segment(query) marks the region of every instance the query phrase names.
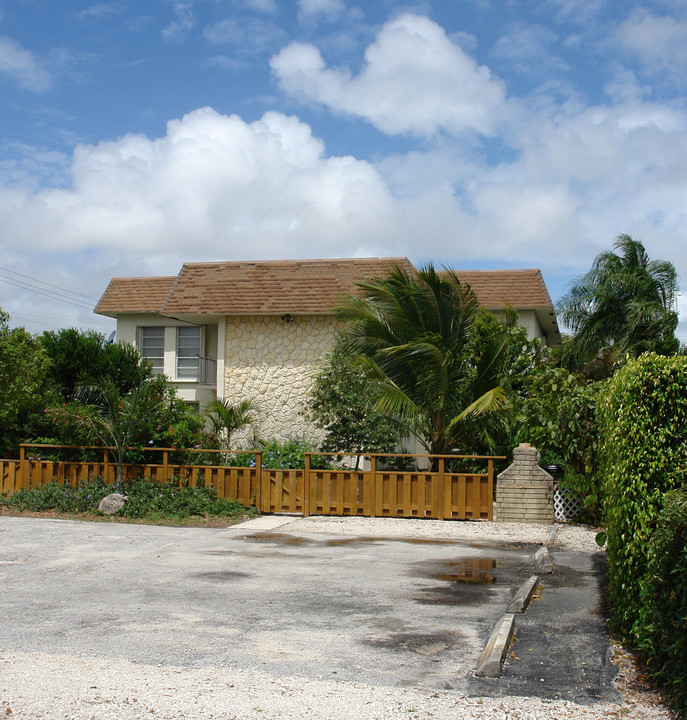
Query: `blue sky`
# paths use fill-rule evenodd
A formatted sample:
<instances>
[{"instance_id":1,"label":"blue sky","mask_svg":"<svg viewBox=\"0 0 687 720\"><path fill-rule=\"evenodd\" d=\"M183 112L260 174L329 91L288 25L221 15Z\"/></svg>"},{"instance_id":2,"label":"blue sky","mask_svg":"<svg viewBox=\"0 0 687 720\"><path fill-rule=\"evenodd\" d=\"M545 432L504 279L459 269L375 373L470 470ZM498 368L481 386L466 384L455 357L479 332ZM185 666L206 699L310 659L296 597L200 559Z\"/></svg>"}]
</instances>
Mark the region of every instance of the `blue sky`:
<instances>
[{"instance_id":1,"label":"blue sky","mask_svg":"<svg viewBox=\"0 0 687 720\"><path fill-rule=\"evenodd\" d=\"M468 268L541 267L554 301L621 232L641 239L652 257L674 261L687 289L687 4L682 0L645 2L593 0L459 0L410 3L333 0L154 0L54 3L0 2L0 306L31 331L74 325L109 332L115 324L90 312L111 276L175 274L185 261L392 255ZM681 317L687 319L687 303L681 298ZM687 342L687 321L678 332Z\"/></svg>"}]
</instances>

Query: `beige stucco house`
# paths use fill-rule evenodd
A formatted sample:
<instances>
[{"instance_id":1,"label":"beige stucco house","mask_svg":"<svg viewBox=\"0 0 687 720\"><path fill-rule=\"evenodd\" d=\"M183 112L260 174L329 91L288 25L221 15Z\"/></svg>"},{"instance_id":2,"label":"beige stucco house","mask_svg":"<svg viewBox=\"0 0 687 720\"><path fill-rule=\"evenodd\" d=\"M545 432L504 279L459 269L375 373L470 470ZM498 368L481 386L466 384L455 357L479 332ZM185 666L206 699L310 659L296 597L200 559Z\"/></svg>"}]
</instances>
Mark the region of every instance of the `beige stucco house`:
<instances>
[{"instance_id":1,"label":"beige stucco house","mask_svg":"<svg viewBox=\"0 0 687 720\"><path fill-rule=\"evenodd\" d=\"M215 396L233 401L252 398L260 408L260 434L266 438L305 435L317 442L316 432L300 413L317 362L332 345L338 326L331 310L345 294L355 292L355 283L370 277L385 275L391 267L399 265L413 272L413 266L407 258L371 258L281 261L186 263L176 277L112 278L94 312L117 319L117 340L134 344L153 364L155 371L167 375L177 388L180 397L201 409ZM529 335L555 347L561 340L550 296L539 270L499 270L495 271L458 271L459 277L471 285L483 307L499 314L507 304L516 309Z\"/></svg>"}]
</instances>

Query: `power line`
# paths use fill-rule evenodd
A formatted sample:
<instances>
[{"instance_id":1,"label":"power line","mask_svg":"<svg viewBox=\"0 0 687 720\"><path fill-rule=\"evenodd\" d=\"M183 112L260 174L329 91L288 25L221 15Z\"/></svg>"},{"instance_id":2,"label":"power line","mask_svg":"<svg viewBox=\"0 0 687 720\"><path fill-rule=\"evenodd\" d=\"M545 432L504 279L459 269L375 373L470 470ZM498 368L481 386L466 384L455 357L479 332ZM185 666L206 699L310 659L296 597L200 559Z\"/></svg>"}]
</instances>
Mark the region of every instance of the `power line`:
<instances>
[{"instance_id":1,"label":"power line","mask_svg":"<svg viewBox=\"0 0 687 720\"><path fill-rule=\"evenodd\" d=\"M65 297L60 294L53 291L40 289L29 285L22 281L7 277L0 274L0 281L15 287L35 293L52 299L57 301L62 302L84 309L92 309L92 305L74 298L69 298ZM75 292L74 294L78 296Z\"/></svg>"},{"instance_id":2,"label":"power line","mask_svg":"<svg viewBox=\"0 0 687 720\"><path fill-rule=\"evenodd\" d=\"M45 285L70 294L75 296L84 298L91 301L96 301L96 298L83 294L74 292L74 291L40 280L6 268L0 267L1 271L10 273L34 282L39 283L39 285Z\"/></svg>"}]
</instances>

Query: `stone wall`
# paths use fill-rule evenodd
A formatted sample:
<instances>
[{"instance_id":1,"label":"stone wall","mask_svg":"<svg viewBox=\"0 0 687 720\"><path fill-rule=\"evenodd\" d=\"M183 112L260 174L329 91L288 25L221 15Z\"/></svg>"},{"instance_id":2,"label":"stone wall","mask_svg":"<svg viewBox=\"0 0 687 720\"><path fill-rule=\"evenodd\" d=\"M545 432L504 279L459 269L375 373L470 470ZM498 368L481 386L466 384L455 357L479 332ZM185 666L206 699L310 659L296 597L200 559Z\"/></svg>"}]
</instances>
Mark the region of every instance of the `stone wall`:
<instances>
[{"instance_id":1,"label":"stone wall","mask_svg":"<svg viewBox=\"0 0 687 720\"><path fill-rule=\"evenodd\" d=\"M332 316L297 316L290 322L285 322L278 316L251 316L247 317L228 317L226 323L225 378L224 396L232 402L248 399L254 400L259 411L258 435L264 439L276 438L284 440L294 436L304 436L315 445L322 441L322 432L317 430L301 415L317 364L334 342L338 326ZM246 435L237 433L232 444L239 446L248 440Z\"/></svg>"},{"instance_id":2,"label":"stone wall","mask_svg":"<svg viewBox=\"0 0 687 720\"><path fill-rule=\"evenodd\" d=\"M525 443L521 443L513 452L513 463L497 477L493 521L513 522L554 523L554 488L552 476L539 466L537 449Z\"/></svg>"}]
</instances>

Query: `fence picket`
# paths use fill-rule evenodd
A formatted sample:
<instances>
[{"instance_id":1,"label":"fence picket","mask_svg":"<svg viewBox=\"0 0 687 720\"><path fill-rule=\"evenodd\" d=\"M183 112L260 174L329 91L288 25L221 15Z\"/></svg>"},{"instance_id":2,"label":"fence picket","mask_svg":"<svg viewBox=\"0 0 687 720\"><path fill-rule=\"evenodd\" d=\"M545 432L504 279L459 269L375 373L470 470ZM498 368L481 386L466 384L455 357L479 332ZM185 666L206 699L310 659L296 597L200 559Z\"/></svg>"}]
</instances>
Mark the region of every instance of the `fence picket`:
<instances>
[{"instance_id":1,"label":"fence picket","mask_svg":"<svg viewBox=\"0 0 687 720\"><path fill-rule=\"evenodd\" d=\"M502 458L480 458L488 461L488 472L480 474L446 472L445 456L438 456L438 471L377 471L377 456L370 454L370 470L312 470L309 453L304 469L278 470L262 469L262 453L256 452L255 468L173 464L167 452L163 450L163 461L142 466L125 465L122 472L125 478L143 477L150 481L166 482L175 477L181 486L195 487L199 481L213 487L219 498L232 498L245 505L255 504L261 512L285 512L309 514L382 516L389 517L426 517L448 519L492 519L494 461ZM115 478L116 466L108 460L107 452L103 453L102 462L61 461L43 460L28 457L26 449L41 445L21 445L19 461L0 460L0 490L4 493L13 492L21 488L39 486L54 480L62 484L73 486L100 474L111 484Z\"/></svg>"}]
</instances>

